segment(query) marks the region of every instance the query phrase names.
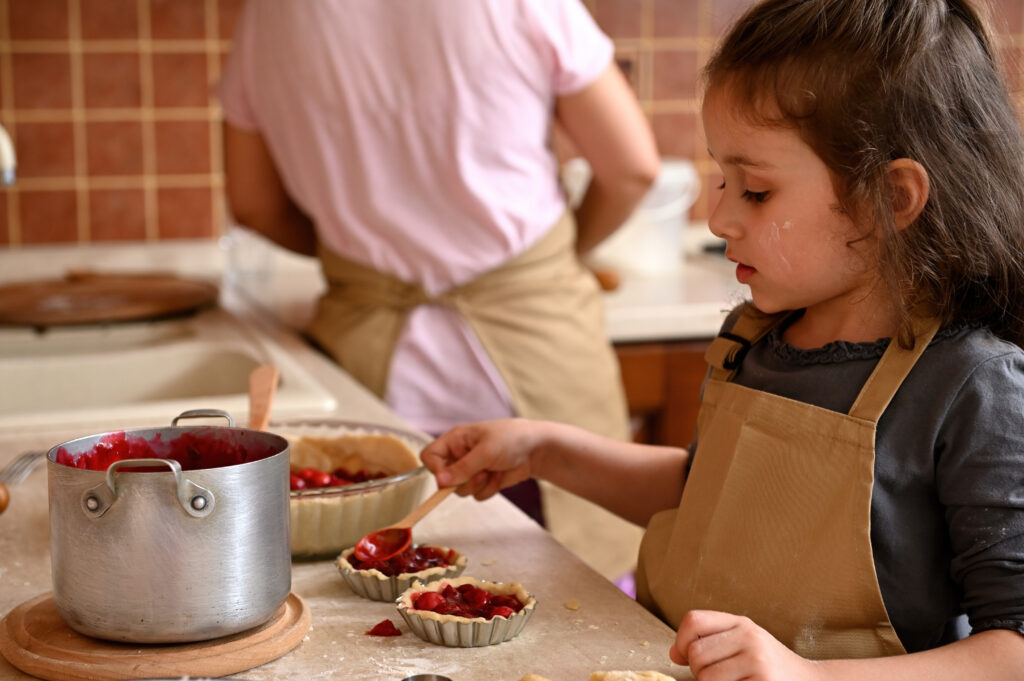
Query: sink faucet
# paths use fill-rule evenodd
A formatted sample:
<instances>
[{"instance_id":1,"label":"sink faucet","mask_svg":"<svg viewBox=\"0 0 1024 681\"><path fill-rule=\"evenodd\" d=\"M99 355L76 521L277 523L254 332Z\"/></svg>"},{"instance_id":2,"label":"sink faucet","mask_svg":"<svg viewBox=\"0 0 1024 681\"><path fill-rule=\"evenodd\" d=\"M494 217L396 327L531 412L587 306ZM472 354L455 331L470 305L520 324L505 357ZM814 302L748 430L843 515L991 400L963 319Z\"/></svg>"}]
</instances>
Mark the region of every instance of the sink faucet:
<instances>
[{"instance_id":1,"label":"sink faucet","mask_svg":"<svg viewBox=\"0 0 1024 681\"><path fill-rule=\"evenodd\" d=\"M0 185L5 186L11 185L15 182L16 172L16 159L14 147L8 134L4 127L0 124Z\"/></svg>"}]
</instances>

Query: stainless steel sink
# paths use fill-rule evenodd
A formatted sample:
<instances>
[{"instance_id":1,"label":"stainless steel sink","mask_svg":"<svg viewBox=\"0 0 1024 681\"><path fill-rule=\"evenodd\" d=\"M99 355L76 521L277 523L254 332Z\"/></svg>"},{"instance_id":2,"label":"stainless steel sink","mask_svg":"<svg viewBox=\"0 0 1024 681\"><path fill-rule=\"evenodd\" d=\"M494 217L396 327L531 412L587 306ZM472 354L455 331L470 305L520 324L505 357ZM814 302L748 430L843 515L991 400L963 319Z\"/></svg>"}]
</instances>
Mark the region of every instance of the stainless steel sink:
<instances>
[{"instance_id":1,"label":"stainless steel sink","mask_svg":"<svg viewBox=\"0 0 1024 681\"><path fill-rule=\"evenodd\" d=\"M243 425L248 418L248 375L254 367L271 361L282 375L273 406L273 418L321 415L334 409L337 401L282 347L281 338L218 307L190 317L161 321L47 329L41 332L23 328L0 328L0 432L42 426L90 430L143 425L164 425L184 410L196 408L219 408L229 412Z\"/></svg>"}]
</instances>

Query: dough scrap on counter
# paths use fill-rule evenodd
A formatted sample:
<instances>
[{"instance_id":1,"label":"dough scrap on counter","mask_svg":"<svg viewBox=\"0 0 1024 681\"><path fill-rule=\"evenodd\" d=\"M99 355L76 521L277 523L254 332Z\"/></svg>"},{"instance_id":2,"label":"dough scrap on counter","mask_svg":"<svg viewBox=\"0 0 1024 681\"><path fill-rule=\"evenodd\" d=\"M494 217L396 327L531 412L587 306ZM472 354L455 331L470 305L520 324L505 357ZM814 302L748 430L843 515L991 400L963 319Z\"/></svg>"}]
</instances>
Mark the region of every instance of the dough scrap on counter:
<instances>
[{"instance_id":1,"label":"dough scrap on counter","mask_svg":"<svg viewBox=\"0 0 1024 681\"><path fill-rule=\"evenodd\" d=\"M655 671L598 671L592 673L590 677L590 681L675 681L673 678Z\"/></svg>"},{"instance_id":2,"label":"dough scrap on counter","mask_svg":"<svg viewBox=\"0 0 1024 681\"><path fill-rule=\"evenodd\" d=\"M545 677L535 674L530 673L524 676L519 679L519 681L552 681Z\"/></svg>"}]
</instances>

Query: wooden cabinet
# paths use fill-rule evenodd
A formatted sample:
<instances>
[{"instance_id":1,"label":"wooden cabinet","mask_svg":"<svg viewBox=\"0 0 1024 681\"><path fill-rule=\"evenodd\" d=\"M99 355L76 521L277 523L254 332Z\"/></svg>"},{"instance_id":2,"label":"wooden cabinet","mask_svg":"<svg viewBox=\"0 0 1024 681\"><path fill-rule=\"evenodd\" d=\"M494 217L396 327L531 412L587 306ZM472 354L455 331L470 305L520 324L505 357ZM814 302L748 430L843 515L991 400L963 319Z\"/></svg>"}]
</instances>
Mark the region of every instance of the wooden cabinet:
<instances>
[{"instance_id":1,"label":"wooden cabinet","mask_svg":"<svg viewBox=\"0 0 1024 681\"><path fill-rule=\"evenodd\" d=\"M634 439L639 442L688 447L694 437L699 401L699 391L707 370L704 354L711 340L629 343L616 344L615 349L620 365L634 431Z\"/></svg>"}]
</instances>

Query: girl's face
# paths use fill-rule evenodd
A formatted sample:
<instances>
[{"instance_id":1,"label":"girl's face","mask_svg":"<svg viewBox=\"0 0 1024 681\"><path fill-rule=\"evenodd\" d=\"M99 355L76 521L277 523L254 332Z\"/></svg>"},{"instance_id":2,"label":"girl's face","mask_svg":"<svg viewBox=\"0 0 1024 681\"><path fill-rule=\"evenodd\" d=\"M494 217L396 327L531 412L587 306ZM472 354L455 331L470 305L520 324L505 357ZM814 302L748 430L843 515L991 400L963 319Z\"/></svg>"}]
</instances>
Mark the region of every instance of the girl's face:
<instances>
[{"instance_id":1,"label":"girl's face","mask_svg":"<svg viewBox=\"0 0 1024 681\"><path fill-rule=\"evenodd\" d=\"M827 166L792 129L754 126L736 113L727 92L710 91L703 106L703 120L709 151L725 176L720 199L709 219L710 231L727 241L726 257L735 263L738 282L749 285L754 303L763 313L807 309L798 324L818 330L813 342L822 344L831 340L862 340L857 336L878 314L877 268L870 265L874 239L855 240L859 233L849 218L840 211Z\"/></svg>"}]
</instances>

